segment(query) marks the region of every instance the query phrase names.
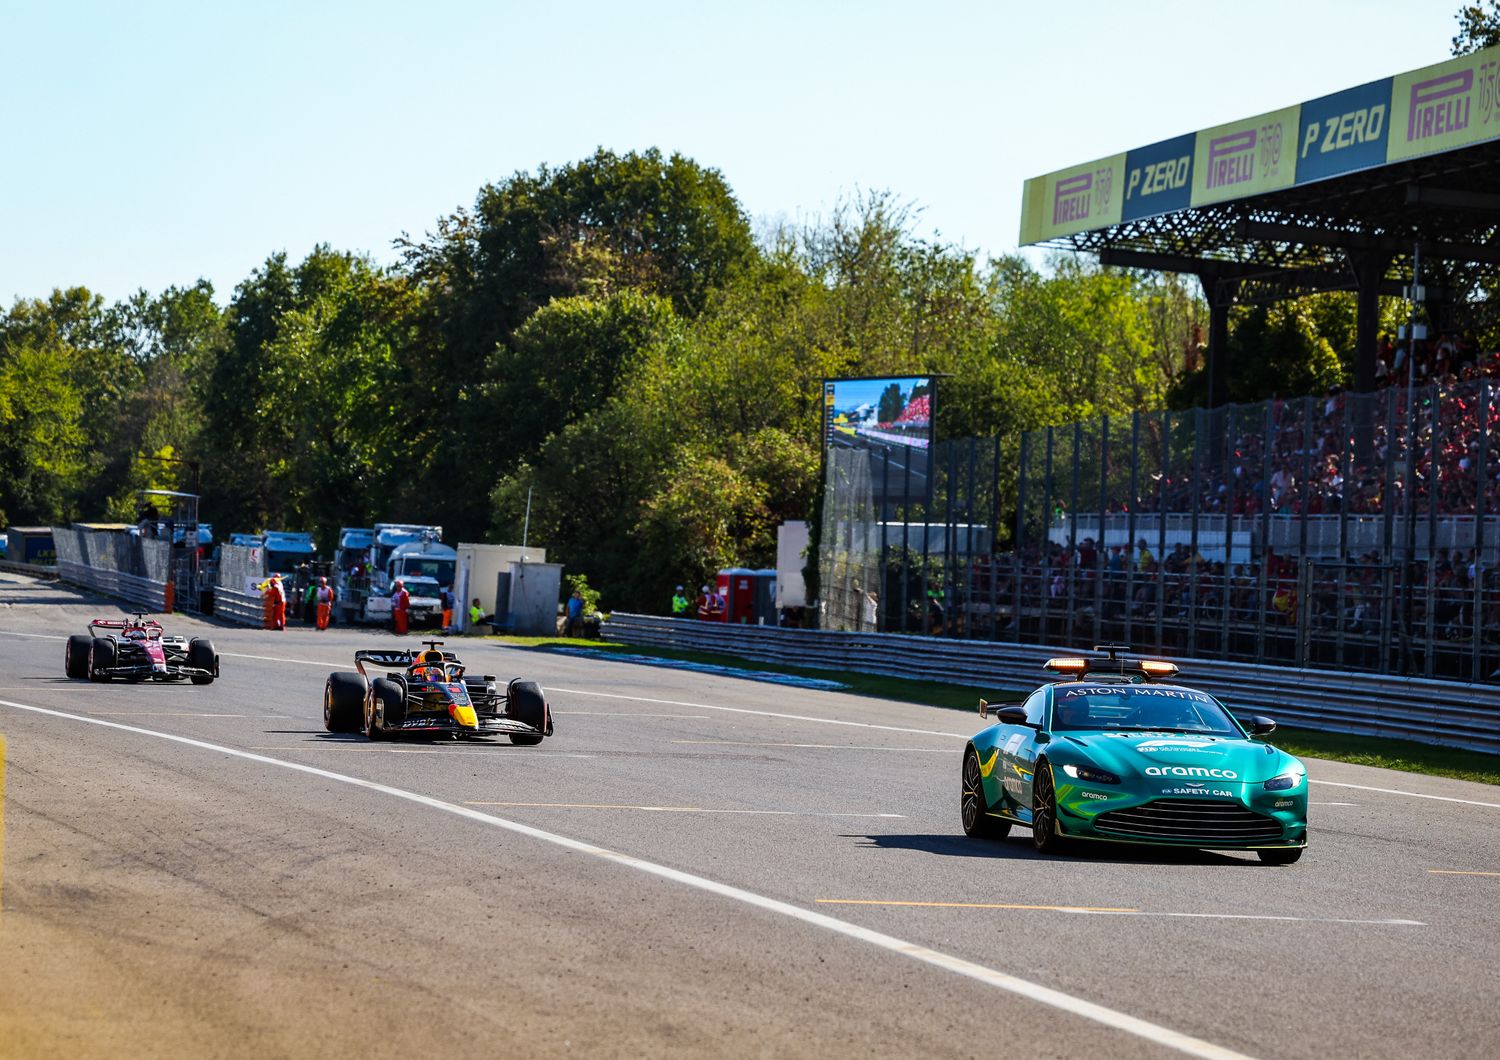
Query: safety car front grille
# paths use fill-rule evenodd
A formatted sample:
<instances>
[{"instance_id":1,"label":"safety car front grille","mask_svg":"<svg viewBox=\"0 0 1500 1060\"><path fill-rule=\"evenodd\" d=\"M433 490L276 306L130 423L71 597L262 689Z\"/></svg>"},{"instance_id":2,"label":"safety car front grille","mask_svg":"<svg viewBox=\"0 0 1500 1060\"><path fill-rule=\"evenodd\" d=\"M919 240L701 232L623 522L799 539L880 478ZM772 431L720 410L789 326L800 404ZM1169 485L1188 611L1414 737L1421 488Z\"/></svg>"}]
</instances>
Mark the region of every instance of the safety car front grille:
<instances>
[{"instance_id":1,"label":"safety car front grille","mask_svg":"<svg viewBox=\"0 0 1500 1060\"><path fill-rule=\"evenodd\" d=\"M1283 836L1280 822L1228 800L1188 799L1159 799L1139 806L1106 812L1096 817L1095 826L1098 831L1127 838L1202 844L1224 843L1236 845L1278 840Z\"/></svg>"}]
</instances>

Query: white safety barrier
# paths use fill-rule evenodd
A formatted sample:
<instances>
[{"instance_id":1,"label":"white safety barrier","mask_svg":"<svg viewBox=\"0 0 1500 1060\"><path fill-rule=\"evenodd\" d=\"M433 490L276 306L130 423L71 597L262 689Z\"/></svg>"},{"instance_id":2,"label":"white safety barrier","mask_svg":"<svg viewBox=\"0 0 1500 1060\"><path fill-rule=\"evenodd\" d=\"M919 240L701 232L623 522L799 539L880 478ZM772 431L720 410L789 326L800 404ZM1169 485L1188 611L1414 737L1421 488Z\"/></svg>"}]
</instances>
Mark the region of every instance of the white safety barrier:
<instances>
[{"instance_id":1,"label":"white safety barrier","mask_svg":"<svg viewBox=\"0 0 1500 1060\"><path fill-rule=\"evenodd\" d=\"M1218 696L1241 718L1263 712L1285 725L1317 730L1389 737L1500 753L1500 686L1368 674L1174 658L1181 668L1184 682ZM1050 657L1076 653L1081 646L1051 647L894 634L786 629L616 613L602 627L603 639L630 644L726 653L754 660L821 670L849 671L1005 690L1031 690L1046 678L1041 666Z\"/></svg>"},{"instance_id":2,"label":"white safety barrier","mask_svg":"<svg viewBox=\"0 0 1500 1060\"><path fill-rule=\"evenodd\" d=\"M148 611L159 613L166 611L165 596L166 584L114 570L92 568L69 560L59 560L58 573L62 581L91 589L102 594L119 598L138 605Z\"/></svg>"}]
</instances>

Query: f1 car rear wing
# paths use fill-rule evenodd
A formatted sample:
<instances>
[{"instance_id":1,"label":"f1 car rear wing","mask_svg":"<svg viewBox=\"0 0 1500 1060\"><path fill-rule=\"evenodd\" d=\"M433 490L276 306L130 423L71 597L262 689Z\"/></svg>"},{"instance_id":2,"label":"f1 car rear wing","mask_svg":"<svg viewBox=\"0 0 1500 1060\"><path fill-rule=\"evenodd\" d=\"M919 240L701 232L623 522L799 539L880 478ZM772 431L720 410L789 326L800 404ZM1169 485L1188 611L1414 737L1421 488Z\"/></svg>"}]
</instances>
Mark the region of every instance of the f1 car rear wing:
<instances>
[{"instance_id":1,"label":"f1 car rear wing","mask_svg":"<svg viewBox=\"0 0 1500 1060\"><path fill-rule=\"evenodd\" d=\"M149 618L143 613L136 613L133 621L109 619L94 619L89 622L88 627L91 631L95 629L117 629L122 630L133 627L160 632L163 628L159 621Z\"/></svg>"},{"instance_id":2,"label":"f1 car rear wing","mask_svg":"<svg viewBox=\"0 0 1500 1060\"><path fill-rule=\"evenodd\" d=\"M354 657L357 670L364 676L366 663L387 670L403 670L430 657L434 654L441 655L443 663L460 664L456 653L438 651L441 642L423 642L428 646L422 649L402 650L357 650Z\"/></svg>"}]
</instances>

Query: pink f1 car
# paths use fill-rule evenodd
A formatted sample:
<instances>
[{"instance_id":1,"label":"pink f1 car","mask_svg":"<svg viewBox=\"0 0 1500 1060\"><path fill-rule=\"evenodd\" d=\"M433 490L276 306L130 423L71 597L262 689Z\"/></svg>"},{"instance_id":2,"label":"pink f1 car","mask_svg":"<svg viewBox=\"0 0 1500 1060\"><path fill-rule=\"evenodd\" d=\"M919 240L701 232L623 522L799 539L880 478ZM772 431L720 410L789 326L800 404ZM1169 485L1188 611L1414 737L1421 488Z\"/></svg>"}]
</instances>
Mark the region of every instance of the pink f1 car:
<instances>
[{"instance_id":1,"label":"pink f1 car","mask_svg":"<svg viewBox=\"0 0 1500 1060\"><path fill-rule=\"evenodd\" d=\"M89 622L89 634L69 636L65 652L65 673L70 678L85 678L99 683L119 677L133 683L147 680L162 681L190 680L194 684L210 684L219 674L219 657L210 639L166 635L160 623L145 613L135 613L126 620L96 619Z\"/></svg>"}]
</instances>

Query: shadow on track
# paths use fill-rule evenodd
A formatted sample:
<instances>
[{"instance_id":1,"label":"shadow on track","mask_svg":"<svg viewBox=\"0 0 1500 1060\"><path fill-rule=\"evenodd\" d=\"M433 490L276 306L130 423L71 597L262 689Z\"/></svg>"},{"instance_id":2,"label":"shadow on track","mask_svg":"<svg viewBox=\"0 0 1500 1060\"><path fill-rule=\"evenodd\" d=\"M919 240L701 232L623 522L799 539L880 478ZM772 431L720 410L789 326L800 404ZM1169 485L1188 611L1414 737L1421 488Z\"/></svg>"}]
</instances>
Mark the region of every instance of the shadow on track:
<instances>
[{"instance_id":1,"label":"shadow on track","mask_svg":"<svg viewBox=\"0 0 1500 1060\"><path fill-rule=\"evenodd\" d=\"M1028 835L1023 832L1021 836L999 841L969 838L963 835L917 834L844 835L840 837L867 841L857 845L858 849L908 850L941 856L996 860L1133 864L1234 866L1259 866L1258 861L1248 861L1230 854L1198 849L1143 846L1079 841L1064 855L1039 854L1032 849Z\"/></svg>"}]
</instances>

